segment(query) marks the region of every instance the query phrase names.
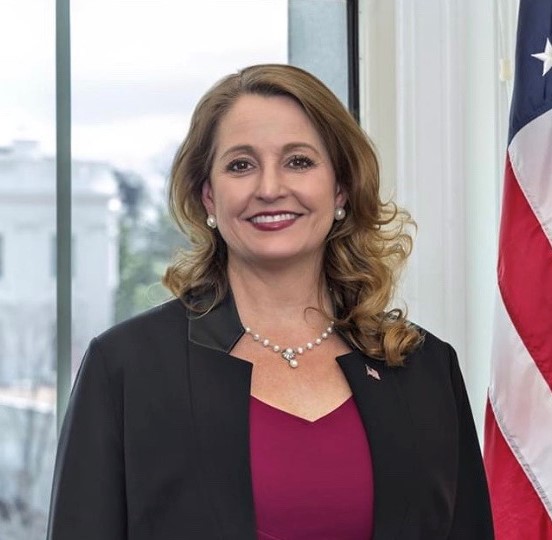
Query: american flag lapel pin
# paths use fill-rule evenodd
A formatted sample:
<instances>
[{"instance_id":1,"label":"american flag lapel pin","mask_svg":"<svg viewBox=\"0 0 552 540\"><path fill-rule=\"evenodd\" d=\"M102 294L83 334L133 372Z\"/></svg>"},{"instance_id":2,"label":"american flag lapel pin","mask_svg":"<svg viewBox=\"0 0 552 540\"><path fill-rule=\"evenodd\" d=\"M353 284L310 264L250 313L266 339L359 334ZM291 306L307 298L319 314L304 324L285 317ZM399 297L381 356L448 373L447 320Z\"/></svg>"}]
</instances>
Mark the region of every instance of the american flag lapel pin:
<instances>
[{"instance_id":1,"label":"american flag lapel pin","mask_svg":"<svg viewBox=\"0 0 552 540\"><path fill-rule=\"evenodd\" d=\"M379 381L381 380L381 378L378 371L376 369L369 367L371 366L366 366L366 371L368 376L373 378Z\"/></svg>"}]
</instances>

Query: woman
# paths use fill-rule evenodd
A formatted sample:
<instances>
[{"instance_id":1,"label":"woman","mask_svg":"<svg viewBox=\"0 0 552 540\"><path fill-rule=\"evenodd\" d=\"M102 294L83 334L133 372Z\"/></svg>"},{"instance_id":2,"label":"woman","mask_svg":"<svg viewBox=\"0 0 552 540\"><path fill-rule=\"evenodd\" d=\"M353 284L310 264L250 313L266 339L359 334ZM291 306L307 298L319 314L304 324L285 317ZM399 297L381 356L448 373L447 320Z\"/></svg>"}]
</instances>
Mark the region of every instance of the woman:
<instances>
[{"instance_id":1,"label":"woman","mask_svg":"<svg viewBox=\"0 0 552 540\"><path fill-rule=\"evenodd\" d=\"M50 540L284 539L289 540L488 539L493 537L487 490L475 429L455 353L449 345L407 322L402 310L388 310L398 269L410 251L409 215L380 201L377 160L369 141L335 96L318 79L299 69L279 64L248 67L216 84L197 105L188 135L176 156L171 177L170 206L176 221L189 236L192 247L166 272L165 283L178 298L115 327L92 341L75 385L60 441L54 484L49 535Z\"/></svg>"}]
</instances>

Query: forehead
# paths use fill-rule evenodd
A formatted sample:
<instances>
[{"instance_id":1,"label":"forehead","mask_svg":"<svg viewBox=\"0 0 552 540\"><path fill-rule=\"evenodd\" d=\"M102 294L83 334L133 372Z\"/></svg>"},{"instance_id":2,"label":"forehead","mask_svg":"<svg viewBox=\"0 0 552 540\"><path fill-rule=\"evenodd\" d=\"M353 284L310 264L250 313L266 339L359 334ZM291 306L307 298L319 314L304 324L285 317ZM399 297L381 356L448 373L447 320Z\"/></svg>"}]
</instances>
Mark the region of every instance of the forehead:
<instances>
[{"instance_id":1,"label":"forehead","mask_svg":"<svg viewBox=\"0 0 552 540\"><path fill-rule=\"evenodd\" d=\"M238 144L261 145L272 145L277 146L286 144L290 142L304 142L318 146L321 150L325 150L324 144L317 130L300 105L293 98L282 96L262 96L253 94L240 96L220 121L215 138L217 152L224 151L223 147Z\"/></svg>"}]
</instances>

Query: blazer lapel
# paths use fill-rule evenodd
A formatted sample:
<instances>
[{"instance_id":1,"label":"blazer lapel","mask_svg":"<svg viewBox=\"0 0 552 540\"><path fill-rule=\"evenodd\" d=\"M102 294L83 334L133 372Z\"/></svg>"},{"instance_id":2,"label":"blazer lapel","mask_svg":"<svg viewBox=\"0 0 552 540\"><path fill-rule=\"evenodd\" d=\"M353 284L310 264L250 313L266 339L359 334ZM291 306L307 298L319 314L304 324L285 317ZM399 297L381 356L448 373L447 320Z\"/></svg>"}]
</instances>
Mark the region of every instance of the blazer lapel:
<instances>
[{"instance_id":1,"label":"blazer lapel","mask_svg":"<svg viewBox=\"0 0 552 540\"><path fill-rule=\"evenodd\" d=\"M412 501L416 481L413 470L411 457L414 451L414 436L407 406L399 391L397 380L396 368L388 368L382 362L371 359L356 351L337 358L351 388L367 433L371 450L374 474L374 529L373 540L388 540L400 538L401 526L407 510Z\"/></svg>"},{"instance_id":2,"label":"blazer lapel","mask_svg":"<svg viewBox=\"0 0 552 540\"><path fill-rule=\"evenodd\" d=\"M249 434L249 411L252 364L227 354L244 332L230 294L224 302L202 317L190 315L188 359L192 415L199 442L200 465L209 499L219 523L221 537L225 539L252 540L256 539L254 508L250 463Z\"/></svg>"},{"instance_id":3,"label":"blazer lapel","mask_svg":"<svg viewBox=\"0 0 552 540\"><path fill-rule=\"evenodd\" d=\"M249 447L249 411L252 364L231 356L229 352L244 332L230 292L224 301L205 315L198 317L190 313L188 363L192 412L199 443L200 465L208 496L220 524L221 538L237 540L256 540ZM413 498L416 479L411 458L415 450L414 434L407 405L399 390L396 370L355 351L337 358L351 388L369 439L374 470L374 529L373 540L390 540L400 538L402 524Z\"/></svg>"}]
</instances>

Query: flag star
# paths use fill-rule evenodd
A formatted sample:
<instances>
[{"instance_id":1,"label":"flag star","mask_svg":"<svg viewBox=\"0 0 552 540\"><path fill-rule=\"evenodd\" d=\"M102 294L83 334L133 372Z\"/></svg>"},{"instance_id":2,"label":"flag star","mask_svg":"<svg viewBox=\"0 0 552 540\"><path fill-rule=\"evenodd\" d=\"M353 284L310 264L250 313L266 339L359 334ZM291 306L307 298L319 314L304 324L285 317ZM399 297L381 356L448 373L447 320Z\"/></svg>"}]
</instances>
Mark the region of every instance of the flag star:
<instances>
[{"instance_id":1,"label":"flag star","mask_svg":"<svg viewBox=\"0 0 552 540\"><path fill-rule=\"evenodd\" d=\"M550 70L552 69L552 45L549 38L547 38L546 43L545 50L541 53L532 54L531 56L537 58L543 62L543 77Z\"/></svg>"}]
</instances>

